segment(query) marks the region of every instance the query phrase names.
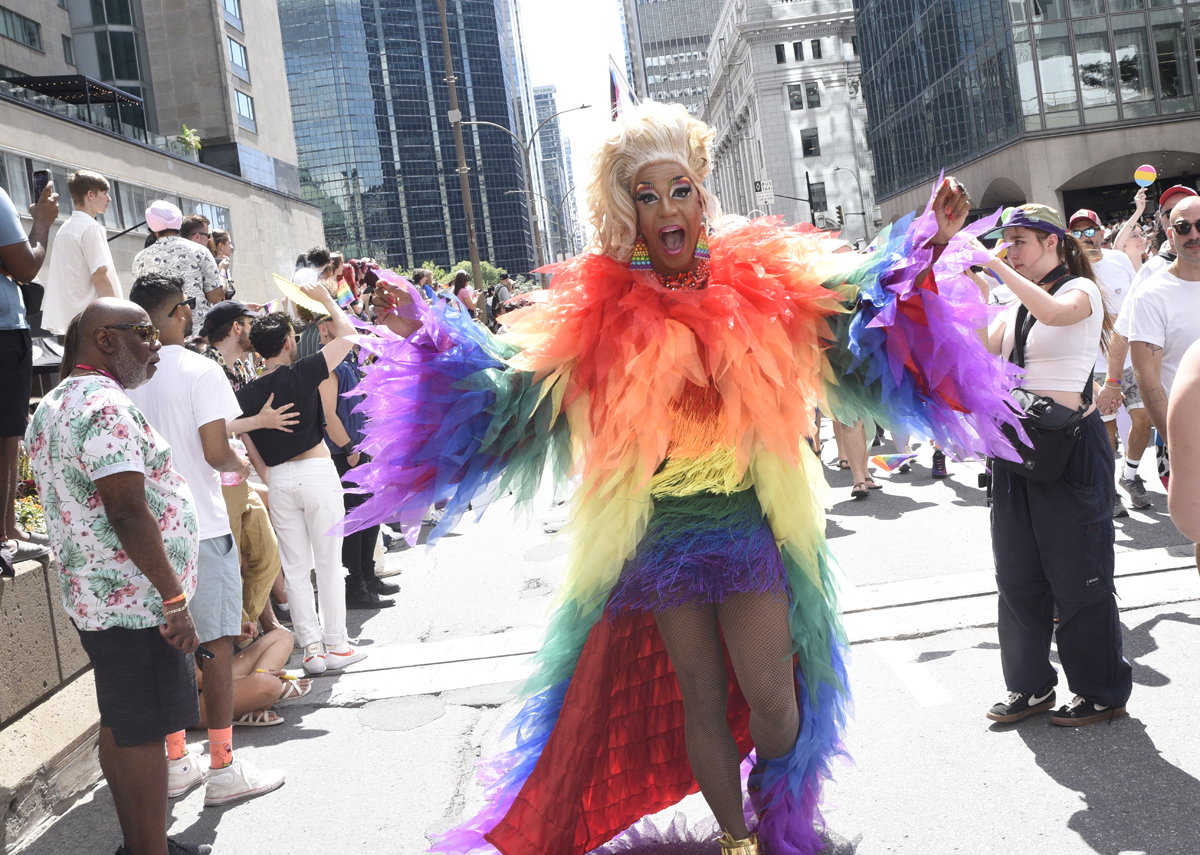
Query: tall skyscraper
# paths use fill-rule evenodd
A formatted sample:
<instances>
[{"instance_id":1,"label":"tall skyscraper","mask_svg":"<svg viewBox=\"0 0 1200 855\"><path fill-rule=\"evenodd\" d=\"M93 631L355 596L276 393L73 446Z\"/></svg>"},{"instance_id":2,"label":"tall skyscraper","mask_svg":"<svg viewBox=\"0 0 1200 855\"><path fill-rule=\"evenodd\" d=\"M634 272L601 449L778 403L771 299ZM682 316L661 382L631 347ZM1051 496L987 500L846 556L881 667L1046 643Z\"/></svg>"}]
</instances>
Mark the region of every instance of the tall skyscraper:
<instances>
[{"instance_id":1,"label":"tall skyscraper","mask_svg":"<svg viewBox=\"0 0 1200 855\"><path fill-rule=\"evenodd\" d=\"M322 208L329 245L355 256L370 255L389 266L411 268L429 260L445 268L469 257L444 68L440 20L435 0L364 0L352 4L310 0L278 0L304 196ZM523 142L530 140L534 114L516 0L450 0L447 9L480 257L517 274L537 266L521 147L503 130L466 121L492 122L507 129ZM541 168L536 144L530 158L536 174ZM540 174L533 175L532 185L541 193Z\"/></svg>"},{"instance_id":2,"label":"tall skyscraper","mask_svg":"<svg viewBox=\"0 0 1200 855\"><path fill-rule=\"evenodd\" d=\"M638 0L621 0L632 77L630 81L639 97L662 102L682 103L696 117L702 113L709 85L708 53L714 26L722 6L721 0L661 0L649 3Z\"/></svg>"},{"instance_id":3,"label":"tall skyscraper","mask_svg":"<svg viewBox=\"0 0 1200 855\"><path fill-rule=\"evenodd\" d=\"M554 260L571 257L581 250L577 224L577 214L574 202L574 181L569 140L562 138L558 117L547 121L539 135L546 200L550 207L550 240L551 254ZM534 88L536 117L539 124L558 111L555 95L556 88L551 85Z\"/></svg>"}]
</instances>

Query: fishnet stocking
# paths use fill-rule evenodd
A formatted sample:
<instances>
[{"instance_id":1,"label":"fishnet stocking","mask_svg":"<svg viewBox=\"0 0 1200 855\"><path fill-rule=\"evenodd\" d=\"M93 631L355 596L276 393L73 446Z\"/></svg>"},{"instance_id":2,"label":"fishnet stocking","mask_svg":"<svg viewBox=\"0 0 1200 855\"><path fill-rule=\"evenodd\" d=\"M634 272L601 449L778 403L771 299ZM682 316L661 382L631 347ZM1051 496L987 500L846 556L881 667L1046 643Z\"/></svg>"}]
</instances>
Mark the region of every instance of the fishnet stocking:
<instances>
[{"instance_id":1,"label":"fishnet stocking","mask_svg":"<svg viewBox=\"0 0 1200 855\"><path fill-rule=\"evenodd\" d=\"M759 763L786 754L794 746L800 723L791 664L792 647L786 594L736 594L717 604L690 604L654 614L662 639L678 678L685 710L685 738L689 761L699 787L722 829L739 839L748 836L743 813L738 748L727 724L728 684L720 633L722 629L738 682L750 706L750 730Z\"/></svg>"}]
</instances>

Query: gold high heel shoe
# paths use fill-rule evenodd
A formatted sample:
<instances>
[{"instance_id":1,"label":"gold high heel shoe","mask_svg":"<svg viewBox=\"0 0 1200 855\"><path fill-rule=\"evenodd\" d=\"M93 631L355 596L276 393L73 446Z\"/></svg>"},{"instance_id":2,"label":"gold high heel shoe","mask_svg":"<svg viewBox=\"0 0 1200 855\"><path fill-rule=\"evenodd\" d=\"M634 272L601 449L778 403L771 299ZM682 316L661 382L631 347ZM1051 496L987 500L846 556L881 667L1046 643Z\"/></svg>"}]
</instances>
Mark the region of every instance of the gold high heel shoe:
<instances>
[{"instance_id":1,"label":"gold high heel shoe","mask_svg":"<svg viewBox=\"0 0 1200 855\"><path fill-rule=\"evenodd\" d=\"M722 855L760 855L757 834L751 834L748 838L736 840L726 831L719 839Z\"/></svg>"}]
</instances>

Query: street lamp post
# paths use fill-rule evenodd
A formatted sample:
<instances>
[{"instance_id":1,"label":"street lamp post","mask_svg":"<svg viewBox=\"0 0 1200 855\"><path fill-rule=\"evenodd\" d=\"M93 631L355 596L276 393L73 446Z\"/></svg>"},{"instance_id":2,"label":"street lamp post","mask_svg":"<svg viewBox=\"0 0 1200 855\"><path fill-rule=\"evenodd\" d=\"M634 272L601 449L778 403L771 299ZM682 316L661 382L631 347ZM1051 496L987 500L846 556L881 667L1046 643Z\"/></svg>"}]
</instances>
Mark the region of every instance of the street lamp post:
<instances>
[{"instance_id":1,"label":"street lamp post","mask_svg":"<svg viewBox=\"0 0 1200 855\"><path fill-rule=\"evenodd\" d=\"M482 293L482 276L469 183L462 130L462 115L459 109L456 86L456 77L453 67L448 30L446 7L446 0L436 0L440 17L446 79L448 86L450 110L448 116L454 131L457 160L457 169L460 179L460 186L463 202L474 287L477 294Z\"/></svg>"},{"instance_id":2,"label":"street lamp post","mask_svg":"<svg viewBox=\"0 0 1200 855\"><path fill-rule=\"evenodd\" d=\"M871 239L870 228L868 224L867 213L865 209L865 201L860 180L855 171L845 167L837 166L834 171L846 171L852 176L857 186L860 199L860 204L861 214L864 219L864 238L869 244Z\"/></svg>"},{"instance_id":3,"label":"street lamp post","mask_svg":"<svg viewBox=\"0 0 1200 855\"><path fill-rule=\"evenodd\" d=\"M525 172L526 191L531 194L535 194L532 184L532 171L530 157L530 152L540 130L550 121L558 116L566 113L589 108L591 105L584 104L576 107L554 113L538 124L531 135L528 143L523 142L513 131L502 125L493 122L480 120L461 122L466 125L483 125L499 129L510 135L522 150ZM539 219L536 206L530 199L533 206L533 215L532 219L534 238L537 249L539 268L545 267L544 254L540 236ZM545 284L544 273L541 281Z\"/></svg>"}]
</instances>

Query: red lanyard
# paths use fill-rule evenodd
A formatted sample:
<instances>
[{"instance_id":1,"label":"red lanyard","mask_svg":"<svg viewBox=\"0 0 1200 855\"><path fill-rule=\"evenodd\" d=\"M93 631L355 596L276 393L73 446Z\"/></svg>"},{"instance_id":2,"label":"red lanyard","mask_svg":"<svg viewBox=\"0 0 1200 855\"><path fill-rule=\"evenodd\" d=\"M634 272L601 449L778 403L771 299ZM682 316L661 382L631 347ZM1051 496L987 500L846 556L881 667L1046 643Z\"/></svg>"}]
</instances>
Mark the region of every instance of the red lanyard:
<instances>
[{"instance_id":1,"label":"red lanyard","mask_svg":"<svg viewBox=\"0 0 1200 855\"><path fill-rule=\"evenodd\" d=\"M80 363L74 367L78 370L92 371L105 376L114 381L119 386L124 389L123 385L112 373L107 370Z\"/></svg>"}]
</instances>

